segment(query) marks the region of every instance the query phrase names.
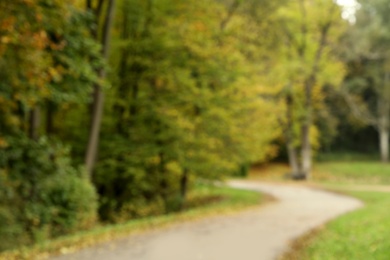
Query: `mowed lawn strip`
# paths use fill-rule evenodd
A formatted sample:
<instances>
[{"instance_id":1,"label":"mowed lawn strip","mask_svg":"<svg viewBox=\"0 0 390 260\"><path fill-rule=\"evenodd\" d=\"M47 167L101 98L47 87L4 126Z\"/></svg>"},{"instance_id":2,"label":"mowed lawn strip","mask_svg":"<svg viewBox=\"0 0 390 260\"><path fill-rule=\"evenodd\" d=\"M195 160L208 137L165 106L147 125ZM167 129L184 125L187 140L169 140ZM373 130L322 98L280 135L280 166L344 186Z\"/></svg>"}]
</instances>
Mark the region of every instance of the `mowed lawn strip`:
<instances>
[{"instance_id":1,"label":"mowed lawn strip","mask_svg":"<svg viewBox=\"0 0 390 260\"><path fill-rule=\"evenodd\" d=\"M349 260L353 259L376 260L387 260L390 256L390 211L388 206L390 203L390 193L378 192L361 192L355 191L353 192L345 191L345 193L360 199L365 203L365 207L354 212L349 213L338 218L311 234L309 234L300 239L293 245L293 249L282 258L284 260L318 260L322 259L326 260L333 259L341 260L342 259Z\"/></svg>"},{"instance_id":2,"label":"mowed lawn strip","mask_svg":"<svg viewBox=\"0 0 390 260\"><path fill-rule=\"evenodd\" d=\"M369 185L390 185L390 164L384 164L379 162L369 161L327 161L325 162L318 162L314 165L310 181L307 183L326 183L349 184L356 185L354 184ZM288 165L289 164L273 163L254 167L252 168L248 177L253 180L257 180L277 182L287 182L296 183L296 181L288 180L287 176L291 171Z\"/></svg>"},{"instance_id":3,"label":"mowed lawn strip","mask_svg":"<svg viewBox=\"0 0 390 260\"><path fill-rule=\"evenodd\" d=\"M313 173L313 181L318 182L343 183L341 184L358 184L377 185L390 184L390 164L384 164L379 162L365 161L348 161L344 162L329 162L317 163L314 168Z\"/></svg>"},{"instance_id":4,"label":"mowed lawn strip","mask_svg":"<svg viewBox=\"0 0 390 260\"><path fill-rule=\"evenodd\" d=\"M317 186L330 190L346 194L357 198L364 202L365 206L361 209L342 216L306 235L294 242L291 251L282 257L283 260L298 260L343 259L386 260L390 259L390 165L377 162L367 161L349 161L347 162L327 162L317 163L314 170L312 183Z\"/></svg>"},{"instance_id":5,"label":"mowed lawn strip","mask_svg":"<svg viewBox=\"0 0 390 260\"><path fill-rule=\"evenodd\" d=\"M134 220L121 224L101 226L91 230L74 234L69 236L61 237L54 240L41 243L31 247L25 247L15 250L0 253L0 259L5 259L9 260L16 259L33 259L44 258L53 254L60 254L72 252L87 247L106 242L133 234L167 226L181 222L197 220L202 218L234 213L254 206L258 206L262 203L268 201L267 197L257 192L251 191L241 190L225 187L213 187L205 185L199 185L188 196L187 210L182 212Z\"/></svg>"}]
</instances>

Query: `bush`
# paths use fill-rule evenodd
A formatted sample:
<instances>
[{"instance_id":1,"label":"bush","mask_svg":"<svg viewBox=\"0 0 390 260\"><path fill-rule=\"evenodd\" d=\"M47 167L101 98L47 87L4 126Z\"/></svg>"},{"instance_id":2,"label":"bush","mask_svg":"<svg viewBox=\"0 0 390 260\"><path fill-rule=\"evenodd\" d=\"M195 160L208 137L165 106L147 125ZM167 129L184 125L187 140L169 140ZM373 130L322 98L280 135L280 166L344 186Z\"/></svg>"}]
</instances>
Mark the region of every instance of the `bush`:
<instances>
[{"instance_id":1,"label":"bush","mask_svg":"<svg viewBox=\"0 0 390 260\"><path fill-rule=\"evenodd\" d=\"M244 163L239 166L237 171L235 172L234 172L233 176L236 177L247 177L249 173L250 168L250 164L248 163Z\"/></svg>"},{"instance_id":2,"label":"bush","mask_svg":"<svg viewBox=\"0 0 390 260\"><path fill-rule=\"evenodd\" d=\"M94 182L99 192L100 201L99 206L99 213L102 220L110 222L123 222L131 219L164 213L164 203L159 191L159 184L153 172L148 173L140 166L132 162L132 159L111 156L111 158L102 158L97 166Z\"/></svg>"},{"instance_id":3,"label":"bush","mask_svg":"<svg viewBox=\"0 0 390 260\"><path fill-rule=\"evenodd\" d=\"M148 151L146 146L142 149L128 144L128 140L118 136L114 136L102 143L103 148L96 169L94 176L94 183L97 188L100 197L99 210L100 217L103 221L114 222L123 222L131 219L167 213L180 209L180 202L176 199L180 191L180 175L182 171L178 163L165 157L165 160L161 160L160 154L152 149Z\"/></svg>"},{"instance_id":4,"label":"bush","mask_svg":"<svg viewBox=\"0 0 390 260\"><path fill-rule=\"evenodd\" d=\"M2 251L16 246L17 245L21 245L26 244L29 240L24 232L23 227L15 218L15 216L11 210L7 207L0 207L0 238L3 240L0 244L0 251Z\"/></svg>"},{"instance_id":5,"label":"bush","mask_svg":"<svg viewBox=\"0 0 390 260\"><path fill-rule=\"evenodd\" d=\"M89 227L96 221L97 197L93 187L83 176L82 171L73 167L69 158L69 149L56 142L50 141L46 138L35 141L22 135L16 138L8 138L6 147L0 148L0 239L8 242L0 247L1 250L7 249L22 245L26 245L41 241Z\"/></svg>"},{"instance_id":6,"label":"bush","mask_svg":"<svg viewBox=\"0 0 390 260\"><path fill-rule=\"evenodd\" d=\"M52 237L73 232L82 229L87 229L94 225L96 221L97 201L97 197L94 189L90 183L74 175L68 175L64 176L56 175L45 180L41 186L42 192L42 202L45 207L45 211L49 211L48 219Z\"/></svg>"}]
</instances>

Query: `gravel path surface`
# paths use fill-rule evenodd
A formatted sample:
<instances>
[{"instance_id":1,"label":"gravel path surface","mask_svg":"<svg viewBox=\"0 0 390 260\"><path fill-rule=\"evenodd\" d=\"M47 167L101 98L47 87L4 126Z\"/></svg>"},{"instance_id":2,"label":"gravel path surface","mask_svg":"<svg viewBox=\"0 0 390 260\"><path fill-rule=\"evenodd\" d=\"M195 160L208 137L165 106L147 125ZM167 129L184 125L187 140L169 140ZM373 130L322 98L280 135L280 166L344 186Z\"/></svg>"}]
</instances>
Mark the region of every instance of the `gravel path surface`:
<instances>
[{"instance_id":1,"label":"gravel path surface","mask_svg":"<svg viewBox=\"0 0 390 260\"><path fill-rule=\"evenodd\" d=\"M292 186L244 181L233 181L228 184L237 188L256 190L267 193L274 197L279 201L252 210L230 216L222 216L190 223L181 224L165 229L131 237L92 248L86 249L71 255L60 256L52 259L91 259L95 260L118 259L145 260L266 260L275 259L288 249L289 244L293 239L326 222L339 215L361 207L362 203L356 199L306 187L291 185Z\"/></svg>"}]
</instances>

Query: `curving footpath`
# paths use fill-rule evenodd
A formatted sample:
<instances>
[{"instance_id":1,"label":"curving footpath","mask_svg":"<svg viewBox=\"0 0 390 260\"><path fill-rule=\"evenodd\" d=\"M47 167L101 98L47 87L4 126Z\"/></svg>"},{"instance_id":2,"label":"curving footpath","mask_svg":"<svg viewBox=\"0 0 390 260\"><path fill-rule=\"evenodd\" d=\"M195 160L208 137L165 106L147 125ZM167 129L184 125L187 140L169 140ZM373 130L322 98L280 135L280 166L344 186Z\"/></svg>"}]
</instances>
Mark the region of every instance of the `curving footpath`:
<instances>
[{"instance_id":1,"label":"curving footpath","mask_svg":"<svg viewBox=\"0 0 390 260\"><path fill-rule=\"evenodd\" d=\"M275 259L287 250L290 242L297 237L322 224L342 214L362 206L361 202L353 198L307 187L291 185L292 186L244 181L233 181L228 184L236 188L260 191L275 197L278 201L252 210L230 216L223 216L190 223L182 224L166 229L147 233L147 234L134 236L107 244L87 249L71 255L60 256L53 259L89 259L98 260L103 259L160 260L266 260Z\"/></svg>"}]
</instances>

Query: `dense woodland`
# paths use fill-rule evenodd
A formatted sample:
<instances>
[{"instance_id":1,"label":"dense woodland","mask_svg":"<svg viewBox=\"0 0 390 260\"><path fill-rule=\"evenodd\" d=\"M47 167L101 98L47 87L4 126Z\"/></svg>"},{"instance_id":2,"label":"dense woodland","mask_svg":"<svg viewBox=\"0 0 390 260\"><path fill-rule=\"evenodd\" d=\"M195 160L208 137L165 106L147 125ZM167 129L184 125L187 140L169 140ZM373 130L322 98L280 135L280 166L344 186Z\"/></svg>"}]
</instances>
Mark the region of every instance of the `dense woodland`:
<instances>
[{"instance_id":1,"label":"dense woodland","mask_svg":"<svg viewBox=\"0 0 390 260\"><path fill-rule=\"evenodd\" d=\"M380 154L382 162L388 162L390 115L390 7L386 0L360 0L354 19L343 19L341 7L331 0L100 0L0 0L0 235L3 239L0 251L93 227L98 222L122 222L136 218L182 210L187 192L196 182L220 180L230 176L245 175L250 166L273 160L283 160L290 165L292 178L310 178L313 158L324 152L362 152Z\"/></svg>"}]
</instances>

